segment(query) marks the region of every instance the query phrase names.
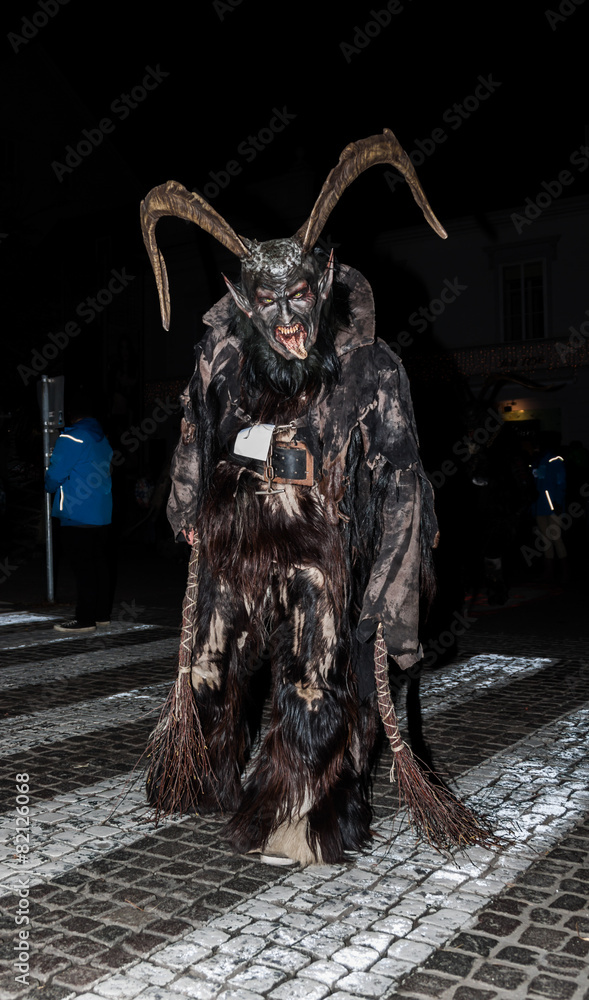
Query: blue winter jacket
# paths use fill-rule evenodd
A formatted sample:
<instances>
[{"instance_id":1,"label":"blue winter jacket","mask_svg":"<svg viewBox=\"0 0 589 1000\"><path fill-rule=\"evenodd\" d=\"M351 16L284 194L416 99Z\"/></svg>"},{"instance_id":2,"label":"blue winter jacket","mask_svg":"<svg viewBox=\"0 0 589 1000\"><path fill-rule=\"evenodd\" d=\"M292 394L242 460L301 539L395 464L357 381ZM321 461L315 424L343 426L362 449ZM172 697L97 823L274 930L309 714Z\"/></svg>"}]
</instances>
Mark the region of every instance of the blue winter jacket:
<instances>
[{"instance_id":1,"label":"blue winter jacket","mask_svg":"<svg viewBox=\"0 0 589 1000\"><path fill-rule=\"evenodd\" d=\"M565 505L566 485L566 477L565 464L563 458L552 451L547 451L542 457L533 470L538 494L536 502L532 506L532 513L536 516L546 516L563 510Z\"/></svg>"},{"instance_id":2,"label":"blue winter jacket","mask_svg":"<svg viewBox=\"0 0 589 1000\"><path fill-rule=\"evenodd\" d=\"M83 418L69 427L65 427L55 445L49 466L45 475L45 487L48 492L55 494L52 510L53 516L59 518L63 525L102 525L111 523L112 513L112 485L110 467L113 451L98 421L93 418Z\"/></svg>"}]
</instances>

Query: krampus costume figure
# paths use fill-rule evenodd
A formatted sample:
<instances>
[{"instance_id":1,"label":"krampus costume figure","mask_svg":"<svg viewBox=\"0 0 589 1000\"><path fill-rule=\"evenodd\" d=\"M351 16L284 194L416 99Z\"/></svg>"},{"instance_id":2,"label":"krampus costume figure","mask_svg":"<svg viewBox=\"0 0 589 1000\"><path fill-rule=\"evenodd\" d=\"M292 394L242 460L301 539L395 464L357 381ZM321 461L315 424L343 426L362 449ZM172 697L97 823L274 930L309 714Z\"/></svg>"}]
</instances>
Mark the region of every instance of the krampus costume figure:
<instances>
[{"instance_id":1,"label":"krampus costume figure","mask_svg":"<svg viewBox=\"0 0 589 1000\"><path fill-rule=\"evenodd\" d=\"M367 167L386 162L401 170L428 222L441 237L447 236L426 200L410 160L389 129L382 134L348 145L327 180L309 219L292 238L259 243L239 236L200 196L171 181L152 190L142 205L143 232L158 286L164 327L168 330L170 307L166 269L155 240L156 221L167 214L196 222L241 259L241 279L204 317L209 328L196 348L196 368L185 395L181 439L174 456L168 515L177 539L184 535L193 545L183 619L179 675L149 746L148 798L158 813L215 809L231 815L226 832L237 852L258 852L265 860L334 863L363 846L370 837L369 775L381 714L395 757L398 778L419 828L434 844L471 843L486 836L470 812L425 775L399 737L388 688L387 653L405 670L422 657L417 629L420 587L431 585L430 552L437 532L431 490L421 465L408 383L401 361L375 336L372 291L362 275L314 249L328 216L345 188ZM252 675L263 655L272 659L271 721L251 761L248 698Z\"/></svg>"}]
</instances>

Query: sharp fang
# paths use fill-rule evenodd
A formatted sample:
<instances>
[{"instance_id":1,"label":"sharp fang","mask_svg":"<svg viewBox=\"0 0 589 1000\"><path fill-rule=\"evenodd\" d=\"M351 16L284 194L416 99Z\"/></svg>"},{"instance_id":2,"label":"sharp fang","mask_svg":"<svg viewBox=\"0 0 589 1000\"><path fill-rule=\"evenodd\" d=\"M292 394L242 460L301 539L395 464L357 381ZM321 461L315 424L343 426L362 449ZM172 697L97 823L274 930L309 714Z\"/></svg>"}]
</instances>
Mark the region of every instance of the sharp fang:
<instances>
[{"instance_id":1,"label":"sharp fang","mask_svg":"<svg viewBox=\"0 0 589 1000\"><path fill-rule=\"evenodd\" d=\"M307 336L307 332L302 324L297 322L296 324L285 326L280 325L275 327L275 335L277 340L292 354L303 361L308 355L303 345ZM289 341L295 341L291 345Z\"/></svg>"}]
</instances>

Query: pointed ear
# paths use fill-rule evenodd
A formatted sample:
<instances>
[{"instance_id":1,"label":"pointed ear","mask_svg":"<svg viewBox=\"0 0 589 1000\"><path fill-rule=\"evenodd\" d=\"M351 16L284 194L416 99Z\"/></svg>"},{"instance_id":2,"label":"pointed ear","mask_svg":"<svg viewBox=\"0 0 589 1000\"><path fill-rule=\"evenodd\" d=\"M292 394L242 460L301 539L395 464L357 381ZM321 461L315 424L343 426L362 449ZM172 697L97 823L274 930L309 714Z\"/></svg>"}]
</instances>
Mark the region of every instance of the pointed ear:
<instances>
[{"instance_id":1,"label":"pointed ear","mask_svg":"<svg viewBox=\"0 0 589 1000\"><path fill-rule=\"evenodd\" d=\"M251 318L253 312L249 301L241 291L224 275L223 276L226 284L234 300L239 308L245 313L248 318Z\"/></svg>"},{"instance_id":2,"label":"pointed ear","mask_svg":"<svg viewBox=\"0 0 589 1000\"><path fill-rule=\"evenodd\" d=\"M318 296L321 301L325 301L329 295L332 286L334 270L333 267L333 248L330 254L329 260L318 284Z\"/></svg>"}]
</instances>

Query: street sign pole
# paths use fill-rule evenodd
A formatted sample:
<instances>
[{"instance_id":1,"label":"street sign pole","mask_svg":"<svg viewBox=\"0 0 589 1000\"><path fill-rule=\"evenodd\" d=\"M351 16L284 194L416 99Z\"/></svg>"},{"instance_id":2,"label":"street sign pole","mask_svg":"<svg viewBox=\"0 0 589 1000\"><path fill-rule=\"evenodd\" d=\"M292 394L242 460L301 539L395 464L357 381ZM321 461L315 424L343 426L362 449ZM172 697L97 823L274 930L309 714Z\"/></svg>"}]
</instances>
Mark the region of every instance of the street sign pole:
<instances>
[{"instance_id":1,"label":"street sign pole","mask_svg":"<svg viewBox=\"0 0 589 1000\"><path fill-rule=\"evenodd\" d=\"M43 375L41 379L40 403L41 407L43 450L44 472L48 467L59 428L64 426L63 407L63 390L64 382L63 375L53 378ZM51 520L52 500L51 495L46 492L44 510L46 562L47 601L53 604L55 600L54 579L54 558L52 524Z\"/></svg>"}]
</instances>

